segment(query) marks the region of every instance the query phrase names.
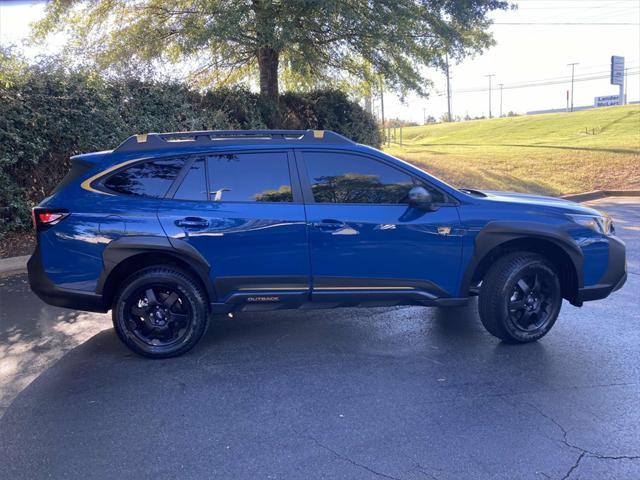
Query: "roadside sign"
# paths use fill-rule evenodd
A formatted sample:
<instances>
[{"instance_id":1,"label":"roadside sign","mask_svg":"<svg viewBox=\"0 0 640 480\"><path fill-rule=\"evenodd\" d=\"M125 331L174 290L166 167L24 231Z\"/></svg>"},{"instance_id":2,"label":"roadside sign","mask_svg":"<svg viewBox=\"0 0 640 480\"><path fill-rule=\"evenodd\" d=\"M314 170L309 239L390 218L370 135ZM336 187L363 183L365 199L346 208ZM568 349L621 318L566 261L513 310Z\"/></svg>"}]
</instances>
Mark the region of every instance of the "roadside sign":
<instances>
[{"instance_id":1,"label":"roadside sign","mask_svg":"<svg viewBox=\"0 0 640 480\"><path fill-rule=\"evenodd\" d=\"M611 74L610 83L613 85L624 85L624 57L620 56L611 56Z\"/></svg>"},{"instance_id":2,"label":"roadside sign","mask_svg":"<svg viewBox=\"0 0 640 480\"><path fill-rule=\"evenodd\" d=\"M611 106L620 104L620 95L609 95L607 96L599 96L594 98L594 106L597 107Z\"/></svg>"}]
</instances>

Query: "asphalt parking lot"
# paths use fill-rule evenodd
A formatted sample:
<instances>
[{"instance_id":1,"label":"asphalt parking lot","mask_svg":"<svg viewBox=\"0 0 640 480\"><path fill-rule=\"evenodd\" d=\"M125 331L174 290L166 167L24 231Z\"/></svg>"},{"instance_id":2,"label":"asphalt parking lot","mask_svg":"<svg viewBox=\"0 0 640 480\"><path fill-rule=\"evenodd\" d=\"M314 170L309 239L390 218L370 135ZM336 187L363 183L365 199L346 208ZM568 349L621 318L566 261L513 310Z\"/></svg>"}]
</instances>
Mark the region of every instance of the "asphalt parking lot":
<instances>
[{"instance_id":1,"label":"asphalt parking lot","mask_svg":"<svg viewBox=\"0 0 640 480\"><path fill-rule=\"evenodd\" d=\"M609 298L578 309L566 303L554 330L539 343L520 346L503 345L483 330L474 306L446 310L402 307L380 309L244 314L215 321L202 343L182 358L159 361L141 359L122 346L111 328L109 316L75 312L46 306L29 292L25 274L0 279L0 478L132 478L313 479L317 478L390 479L639 479L640 471L640 198L615 198L593 203L615 217L619 235L627 242L629 278L624 288Z\"/></svg>"}]
</instances>

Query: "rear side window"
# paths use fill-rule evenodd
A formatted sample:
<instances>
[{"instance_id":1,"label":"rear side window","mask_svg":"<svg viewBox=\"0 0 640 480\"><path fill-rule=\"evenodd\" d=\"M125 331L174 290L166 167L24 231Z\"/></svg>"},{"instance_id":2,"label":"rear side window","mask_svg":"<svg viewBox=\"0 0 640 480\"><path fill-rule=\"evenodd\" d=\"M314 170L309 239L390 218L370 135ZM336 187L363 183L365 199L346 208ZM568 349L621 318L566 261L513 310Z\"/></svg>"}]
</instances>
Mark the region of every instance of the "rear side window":
<instances>
[{"instance_id":1,"label":"rear side window","mask_svg":"<svg viewBox=\"0 0 640 480\"><path fill-rule=\"evenodd\" d=\"M126 168L108 177L103 183L104 187L114 192L128 195L143 196L158 198L164 197L173 182L184 165L185 159L158 159L139 163Z\"/></svg>"},{"instance_id":2,"label":"rear side window","mask_svg":"<svg viewBox=\"0 0 640 480\"><path fill-rule=\"evenodd\" d=\"M212 155L207 156L209 189L209 197L211 201L218 202L293 202L293 197L288 162L288 156L286 152L248 152L246 153L232 153Z\"/></svg>"},{"instance_id":3,"label":"rear side window","mask_svg":"<svg viewBox=\"0 0 640 480\"><path fill-rule=\"evenodd\" d=\"M443 203L444 195L438 190L431 186L414 179L410 175L379 161L364 156L346 153L330 152L305 152L304 156L307 166L310 183L315 203L371 204L408 204L408 192L417 184L426 188L432 193L434 203Z\"/></svg>"}]
</instances>

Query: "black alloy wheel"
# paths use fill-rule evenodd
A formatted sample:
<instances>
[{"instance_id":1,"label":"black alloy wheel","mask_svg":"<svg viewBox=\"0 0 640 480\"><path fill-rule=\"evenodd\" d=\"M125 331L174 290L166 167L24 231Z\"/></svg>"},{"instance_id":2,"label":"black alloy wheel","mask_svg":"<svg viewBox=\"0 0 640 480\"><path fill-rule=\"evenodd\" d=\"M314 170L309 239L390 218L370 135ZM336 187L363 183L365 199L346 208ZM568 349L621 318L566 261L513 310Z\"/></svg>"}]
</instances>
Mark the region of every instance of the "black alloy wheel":
<instances>
[{"instance_id":1,"label":"black alloy wheel","mask_svg":"<svg viewBox=\"0 0 640 480\"><path fill-rule=\"evenodd\" d=\"M173 266L157 266L147 268L128 278L124 283L115 299L112 313L114 327L120 339L136 353L153 358L163 358L181 355L191 349L203 335L208 323L208 308L206 296L199 283L191 275Z\"/></svg>"},{"instance_id":2,"label":"black alloy wheel","mask_svg":"<svg viewBox=\"0 0 640 480\"><path fill-rule=\"evenodd\" d=\"M191 321L192 314L190 306L186 298L175 285L170 286L164 285L148 285L141 288L127 300L124 310L127 324L131 333L142 342L151 346L168 346L181 340L188 331Z\"/></svg>"},{"instance_id":3,"label":"black alloy wheel","mask_svg":"<svg viewBox=\"0 0 640 480\"><path fill-rule=\"evenodd\" d=\"M482 282L478 307L481 320L488 332L504 341L511 343L525 343L535 341L543 337L553 326L559 314L562 302L562 291L559 278L554 266L549 260L539 254L528 252L515 252L506 255L495 262L487 272Z\"/></svg>"},{"instance_id":4,"label":"black alloy wheel","mask_svg":"<svg viewBox=\"0 0 640 480\"><path fill-rule=\"evenodd\" d=\"M511 320L515 326L525 332L534 332L544 328L551 319L560 292L554 289L555 285L554 279L547 269L533 269L517 281L509 299L508 308Z\"/></svg>"}]
</instances>

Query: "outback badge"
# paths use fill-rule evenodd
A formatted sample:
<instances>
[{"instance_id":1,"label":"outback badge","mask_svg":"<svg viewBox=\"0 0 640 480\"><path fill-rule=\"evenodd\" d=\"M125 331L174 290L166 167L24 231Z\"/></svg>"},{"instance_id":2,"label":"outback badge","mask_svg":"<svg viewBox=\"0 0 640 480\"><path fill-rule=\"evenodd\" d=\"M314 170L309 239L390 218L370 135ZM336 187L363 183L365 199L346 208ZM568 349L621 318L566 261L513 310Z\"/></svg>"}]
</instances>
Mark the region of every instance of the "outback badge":
<instances>
[{"instance_id":1,"label":"outback badge","mask_svg":"<svg viewBox=\"0 0 640 480\"><path fill-rule=\"evenodd\" d=\"M280 301L280 297L276 296L250 296L252 297L247 297L247 301L250 302L276 302Z\"/></svg>"}]
</instances>

